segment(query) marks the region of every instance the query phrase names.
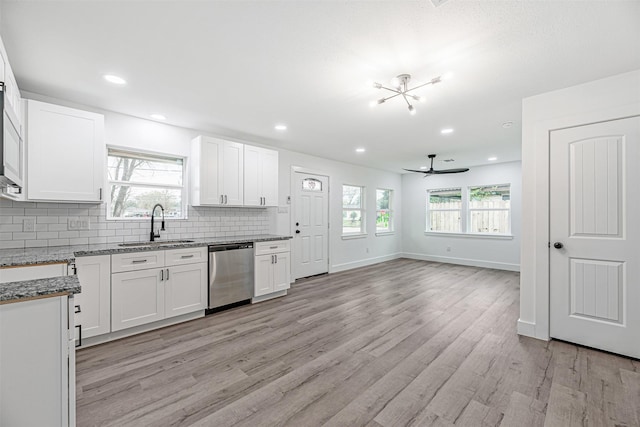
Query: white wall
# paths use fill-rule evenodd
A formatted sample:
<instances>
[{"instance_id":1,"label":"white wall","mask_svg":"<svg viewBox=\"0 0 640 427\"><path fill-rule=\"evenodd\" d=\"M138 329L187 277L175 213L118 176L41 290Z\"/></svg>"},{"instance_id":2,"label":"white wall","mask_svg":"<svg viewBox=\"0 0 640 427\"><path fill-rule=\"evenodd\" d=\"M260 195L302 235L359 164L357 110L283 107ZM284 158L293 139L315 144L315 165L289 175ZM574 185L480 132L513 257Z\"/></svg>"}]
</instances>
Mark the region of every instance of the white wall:
<instances>
[{"instance_id":1,"label":"white wall","mask_svg":"<svg viewBox=\"0 0 640 427\"><path fill-rule=\"evenodd\" d=\"M396 258L400 256L402 223L400 219L402 214L401 175L394 173L347 164L294 152L281 150L279 160L279 206L287 208L288 212L276 214L274 229L277 234L293 235L294 230L292 226L295 222L290 207L287 203L287 196L293 196L294 192L291 186L292 167L302 168L307 172L329 176L329 188L330 228L329 245L330 257L329 272L335 272ZM342 239L342 184L360 185L365 187L366 225L367 237L355 239ZM393 207L395 220L395 233L390 235L376 236L375 229L376 211L375 194L376 188L393 189Z\"/></svg>"},{"instance_id":2,"label":"white wall","mask_svg":"<svg viewBox=\"0 0 640 427\"><path fill-rule=\"evenodd\" d=\"M279 204L283 212L279 214L277 208L268 208L269 230L272 234L293 235L291 210L286 197L292 194L290 187L292 166L305 168L330 176L330 222L332 226L329 243L330 257L330 271L333 272L370 264L398 257L401 251L400 222L397 221L397 232L391 236L375 236L375 189L379 187L394 190L397 219L401 214L401 175L394 173L353 165L280 149L276 149L279 153ZM140 149L181 156L188 156L190 152L190 141L198 135L217 136L204 132L178 127L73 103L36 94L22 92L23 97L99 113L105 115L105 138L108 145ZM342 240L341 235L342 211L341 187L343 183L358 184L366 187L367 228L369 232L366 238L351 240ZM247 231L263 232L264 209L247 209L238 209L249 223L260 225L259 229ZM209 235L225 231L228 235L231 230L215 230L211 227L201 231ZM195 208L200 211L204 210L208 211L207 216L216 216L216 208ZM225 216L230 215L230 210L219 211ZM238 141L260 146L261 144L248 141ZM179 229L175 233L185 234L185 230ZM19 247L29 246L29 242L24 242ZM12 245L6 241L3 245ZM14 243L14 247L18 247L19 243ZM255 225L246 225L251 228Z\"/></svg>"},{"instance_id":3,"label":"white wall","mask_svg":"<svg viewBox=\"0 0 640 427\"><path fill-rule=\"evenodd\" d=\"M492 165L473 167L466 173L446 175L436 175L425 178L418 174L404 174L402 181L403 207L403 256L411 258L518 271L520 262L519 257L521 226L521 162L510 162ZM426 190L431 189L461 187L476 185L511 184L511 224L513 239L499 239L488 237L478 237L425 234L426 214Z\"/></svg>"},{"instance_id":4,"label":"white wall","mask_svg":"<svg viewBox=\"0 0 640 427\"><path fill-rule=\"evenodd\" d=\"M520 300L520 318L518 322L518 330L520 334L545 339L549 339L549 262L548 258L549 214L549 131L569 127L640 114L640 69L607 78L564 89L523 99L522 163L523 193L528 196L523 199Z\"/></svg>"}]
</instances>

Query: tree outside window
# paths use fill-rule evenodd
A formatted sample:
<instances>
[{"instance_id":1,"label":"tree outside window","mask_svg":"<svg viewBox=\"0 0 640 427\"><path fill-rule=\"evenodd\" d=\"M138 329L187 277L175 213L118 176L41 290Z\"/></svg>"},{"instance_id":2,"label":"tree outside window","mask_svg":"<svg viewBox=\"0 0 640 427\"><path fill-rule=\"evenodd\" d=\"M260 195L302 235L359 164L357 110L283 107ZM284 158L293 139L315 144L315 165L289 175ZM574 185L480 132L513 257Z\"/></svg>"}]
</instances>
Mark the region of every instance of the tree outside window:
<instances>
[{"instance_id":1,"label":"tree outside window","mask_svg":"<svg viewBox=\"0 0 640 427\"><path fill-rule=\"evenodd\" d=\"M343 234L359 234L365 232L364 225L363 196L365 187L348 185L343 185Z\"/></svg>"},{"instance_id":2,"label":"tree outside window","mask_svg":"<svg viewBox=\"0 0 640 427\"><path fill-rule=\"evenodd\" d=\"M185 218L185 212L184 163L182 158L169 157L124 151L110 148L108 152L108 165L107 170L110 196L107 200L108 206L108 219L125 219L148 218L155 203L161 203L165 209L165 217L180 218Z\"/></svg>"},{"instance_id":3,"label":"tree outside window","mask_svg":"<svg viewBox=\"0 0 640 427\"><path fill-rule=\"evenodd\" d=\"M392 190L384 189L376 189L376 232L388 232L393 231L392 198Z\"/></svg>"}]
</instances>

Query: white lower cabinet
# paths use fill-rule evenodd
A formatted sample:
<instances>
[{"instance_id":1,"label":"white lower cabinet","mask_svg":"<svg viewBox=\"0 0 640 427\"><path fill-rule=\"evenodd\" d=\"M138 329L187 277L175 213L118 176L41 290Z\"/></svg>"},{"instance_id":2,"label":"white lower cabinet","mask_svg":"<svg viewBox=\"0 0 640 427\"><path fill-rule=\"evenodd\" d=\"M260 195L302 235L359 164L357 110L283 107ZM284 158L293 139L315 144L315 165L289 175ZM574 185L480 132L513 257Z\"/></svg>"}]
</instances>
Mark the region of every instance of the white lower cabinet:
<instances>
[{"instance_id":1,"label":"white lower cabinet","mask_svg":"<svg viewBox=\"0 0 640 427\"><path fill-rule=\"evenodd\" d=\"M72 339L73 315L70 315L69 304L74 299L67 296L60 296L0 305L0 426L75 426L75 352Z\"/></svg>"},{"instance_id":2,"label":"white lower cabinet","mask_svg":"<svg viewBox=\"0 0 640 427\"><path fill-rule=\"evenodd\" d=\"M110 293L111 287L111 255L101 255L99 256L76 257L75 263L77 274L81 287L81 293L75 295L74 302L76 337L80 346L82 338L88 338L111 332L111 297Z\"/></svg>"},{"instance_id":3,"label":"white lower cabinet","mask_svg":"<svg viewBox=\"0 0 640 427\"><path fill-rule=\"evenodd\" d=\"M260 297L286 290L290 288L290 249L288 241L273 241L269 242L260 242L255 244L255 258L254 297Z\"/></svg>"},{"instance_id":4,"label":"white lower cabinet","mask_svg":"<svg viewBox=\"0 0 640 427\"><path fill-rule=\"evenodd\" d=\"M164 279L160 276L164 275L164 269L151 269L113 274L111 281L112 308L111 313L111 330L116 331L164 319L165 303Z\"/></svg>"},{"instance_id":5,"label":"white lower cabinet","mask_svg":"<svg viewBox=\"0 0 640 427\"><path fill-rule=\"evenodd\" d=\"M166 273L167 279L165 283L165 317L167 318L189 313L207 308L207 276L208 272L206 263L196 263L184 265L173 266L166 269Z\"/></svg>"},{"instance_id":6,"label":"white lower cabinet","mask_svg":"<svg viewBox=\"0 0 640 427\"><path fill-rule=\"evenodd\" d=\"M112 332L206 309L207 301L207 277L206 248L189 248L183 249L168 250L158 256L151 251L138 256L126 255L130 261L125 268L133 271L119 272L111 274L111 328ZM112 255L112 271L122 270L124 263L120 258L125 258L125 254L121 256ZM157 268L146 268L150 264ZM153 264L147 259L153 259Z\"/></svg>"}]
</instances>

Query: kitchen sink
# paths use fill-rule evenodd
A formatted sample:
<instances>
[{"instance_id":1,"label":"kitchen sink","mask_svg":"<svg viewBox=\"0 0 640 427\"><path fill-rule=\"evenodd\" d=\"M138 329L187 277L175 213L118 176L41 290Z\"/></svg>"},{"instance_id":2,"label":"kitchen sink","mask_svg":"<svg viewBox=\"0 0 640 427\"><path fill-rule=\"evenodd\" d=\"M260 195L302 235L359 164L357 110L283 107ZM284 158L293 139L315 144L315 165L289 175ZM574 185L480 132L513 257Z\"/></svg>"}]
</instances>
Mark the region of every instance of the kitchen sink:
<instances>
[{"instance_id":1,"label":"kitchen sink","mask_svg":"<svg viewBox=\"0 0 640 427\"><path fill-rule=\"evenodd\" d=\"M187 243L191 243L195 241L191 240L168 240L166 241L142 242L138 242L124 243L117 245L123 247L151 247L167 245L176 244Z\"/></svg>"}]
</instances>

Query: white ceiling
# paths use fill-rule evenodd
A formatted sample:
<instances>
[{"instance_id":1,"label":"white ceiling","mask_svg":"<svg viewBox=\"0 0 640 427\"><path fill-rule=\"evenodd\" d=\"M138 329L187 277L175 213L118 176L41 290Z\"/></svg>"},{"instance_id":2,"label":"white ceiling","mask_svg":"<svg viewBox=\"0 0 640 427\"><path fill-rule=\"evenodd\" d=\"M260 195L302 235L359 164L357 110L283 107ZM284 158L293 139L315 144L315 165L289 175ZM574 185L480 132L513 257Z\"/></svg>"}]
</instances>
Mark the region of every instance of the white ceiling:
<instances>
[{"instance_id":1,"label":"white ceiling","mask_svg":"<svg viewBox=\"0 0 640 427\"><path fill-rule=\"evenodd\" d=\"M500 162L520 159L521 98L640 68L640 1L468 1L450 0L436 9L430 0L390 1L15 1L2 0L0 30L21 89L147 119L152 112L167 115L167 123L395 172L427 165L425 154L438 152L438 159L455 158L455 163L437 163L437 167L459 167L486 164L488 156L497 156ZM387 82L398 73L411 73L416 84L448 72L453 73L453 79L418 91L428 97L425 104L416 104L417 114L411 117L400 98L371 109L368 104L383 94L366 83L373 81ZM120 74L129 84L118 88L101 80L104 73ZM290 128L280 133L272 127L280 121ZM443 127L455 128L454 134L440 135ZM508 130L500 125L508 120L515 124ZM356 154L355 147L366 147L366 153Z\"/></svg>"}]
</instances>

